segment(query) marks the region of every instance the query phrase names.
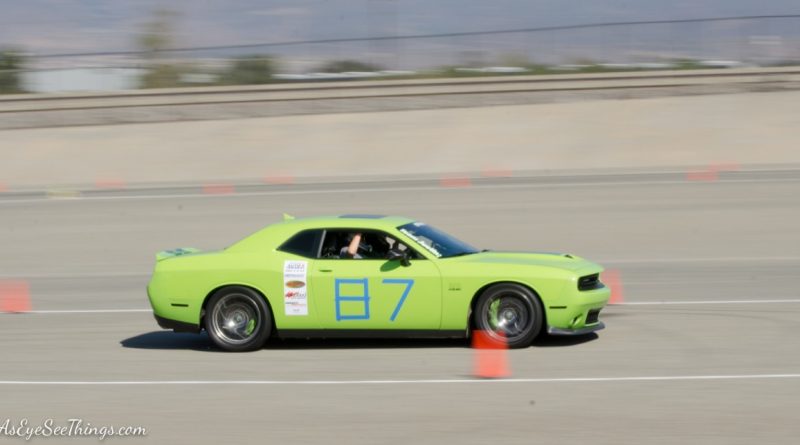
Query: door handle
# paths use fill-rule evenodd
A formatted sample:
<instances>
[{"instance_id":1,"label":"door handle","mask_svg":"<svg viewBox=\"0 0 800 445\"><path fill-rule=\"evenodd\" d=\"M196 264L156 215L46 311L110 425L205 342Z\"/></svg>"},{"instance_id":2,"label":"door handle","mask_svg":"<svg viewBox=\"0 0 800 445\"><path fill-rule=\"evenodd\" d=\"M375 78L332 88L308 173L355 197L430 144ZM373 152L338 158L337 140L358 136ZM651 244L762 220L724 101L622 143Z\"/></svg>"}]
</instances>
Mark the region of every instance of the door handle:
<instances>
[{"instance_id":1,"label":"door handle","mask_svg":"<svg viewBox=\"0 0 800 445\"><path fill-rule=\"evenodd\" d=\"M319 270L319 272L330 272L334 271L332 269L322 268L317 270Z\"/></svg>"}]
</instances>

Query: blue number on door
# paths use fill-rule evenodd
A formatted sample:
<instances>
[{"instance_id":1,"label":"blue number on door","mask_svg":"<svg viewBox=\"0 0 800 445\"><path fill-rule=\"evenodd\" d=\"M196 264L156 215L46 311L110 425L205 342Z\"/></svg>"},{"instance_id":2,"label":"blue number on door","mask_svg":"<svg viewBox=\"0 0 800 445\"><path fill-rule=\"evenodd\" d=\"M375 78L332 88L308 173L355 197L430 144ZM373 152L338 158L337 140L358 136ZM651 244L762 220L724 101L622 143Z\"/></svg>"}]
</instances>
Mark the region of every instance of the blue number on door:
<instances>
[{"instance_id":1,"label":"blue number on door","mask_svg":"<svg viewBox=\"0 0 800 445\"><path fill-rule=\"evenodd\" d=\"M335 281L335 301L336 321L347 320L367 320L370 318L369 307L368 278L358 279L337 279ZM363 302L363 313L354 315L351 314L347 315L341 314L341 302ZM350 284L361 285L363 290L361 295L341 295L341 286L344 284Z\"/></svg>"},{"instance_id":2,"label":"blue number on door","mask_svg":"<svg viewBox=\"0 0 800 445\"><path fill-rule=\"evenodd\" d=\"M415 281L411 279L384 279L382 282L385 284L403 284L406 286L392 314L391 313L390 321L394 321L398 315Z\"/></svg>"},{"instance_id":3,"label":"blue number on door","mask_svg":"<svg viewBox=\"0 0 800 445\"><path fill-rule=\"evenodd\" d=\"M345 279L335 278L335 313L337 321L348 320L370 320L368 278L358 279ZM405 285L399 300L390 317L390 321L395 321L414 283L414 279L383 279L382 284L400 284ZM363 303L363 310L358 314L343 314L342 305L343 302ZM343 295L342 290L342 285L356 285L360 287L361 295Z\"/></svg>"}]
</instances>

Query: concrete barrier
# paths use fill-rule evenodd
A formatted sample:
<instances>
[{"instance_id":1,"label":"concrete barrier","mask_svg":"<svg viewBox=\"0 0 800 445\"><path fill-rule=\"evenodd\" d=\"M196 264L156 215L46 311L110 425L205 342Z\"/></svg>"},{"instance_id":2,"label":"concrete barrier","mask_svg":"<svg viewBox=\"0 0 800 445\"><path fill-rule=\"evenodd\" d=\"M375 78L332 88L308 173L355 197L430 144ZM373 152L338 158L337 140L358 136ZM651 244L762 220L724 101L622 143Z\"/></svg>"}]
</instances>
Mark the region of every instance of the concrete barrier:
<instances>
[{"instance_id":1,"label":"concrete barrier","mask_svg":"<svg viewBox=\"0 0 800 445\"><path fill-rule=\"evenodd\" d=\"M415 175L439 175L467 171L534 171L545 172L588 169L656 169L715 164L746 165L799 163L800 92L786 92L655 98L623 101L604 101L366 113L347 113L222 120L10 130L0 133L0 181L8 191L104 183L125 184L130 187L156 183L228 183L282 178L283 183L318 177L357 179L362 176Z\"/></svg>"},{"instance_id":2,"label":"concrete barrier","mask_svg":"<svg viewBox=\"0 0 800 445\"><path fill-rule=\"evenodd\" d=\"M800 90L800 67L762 69L700 70L541 76L514 76L483 78L388 81L367 81L339 83L284 84L261 86L196 88L128 91L111 94L23 95L0 97L0 129L8 129L200 120L213 120L312 114L348 113L567 102L601 99L622 99L764 91Z\"/></svg>"}]
</instances>

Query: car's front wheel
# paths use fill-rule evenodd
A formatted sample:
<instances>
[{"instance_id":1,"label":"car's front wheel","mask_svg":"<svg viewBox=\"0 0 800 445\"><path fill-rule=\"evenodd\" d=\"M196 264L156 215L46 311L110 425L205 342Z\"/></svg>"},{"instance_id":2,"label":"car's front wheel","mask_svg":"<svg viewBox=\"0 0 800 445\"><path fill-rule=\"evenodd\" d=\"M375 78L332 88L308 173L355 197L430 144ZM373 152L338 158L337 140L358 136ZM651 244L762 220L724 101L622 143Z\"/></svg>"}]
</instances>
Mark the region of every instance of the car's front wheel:
<instances>
[{"instance_id":1,"label":"car's front wheel","mask_svg":"<svg viewBox=\"0 0 800 445\"><path fill-rule=\"evenodd\" d=\"M478 298L473 315L475 328L484 331L489 339L497 343L505 343L511 348L528 347L541 330L543 322L543 310L537 297L527 288L518 284L508 283L494 285L486 289Z\"/></svg>"},{"instance_id":2,"label":"car's front wheel","mask_svg":"<svg viewBox=\"0 0 800 445\"><path fill-rule=\"evenodd\" d=\"M208 302L204 321L205 329L214 343L224 350L237 352L257 350L262 347L270 335L272 328L272 322L270 310L263 297L251 289L245 287L233 286L221 289L214 293Z\"/></svg>"}]
</instances>

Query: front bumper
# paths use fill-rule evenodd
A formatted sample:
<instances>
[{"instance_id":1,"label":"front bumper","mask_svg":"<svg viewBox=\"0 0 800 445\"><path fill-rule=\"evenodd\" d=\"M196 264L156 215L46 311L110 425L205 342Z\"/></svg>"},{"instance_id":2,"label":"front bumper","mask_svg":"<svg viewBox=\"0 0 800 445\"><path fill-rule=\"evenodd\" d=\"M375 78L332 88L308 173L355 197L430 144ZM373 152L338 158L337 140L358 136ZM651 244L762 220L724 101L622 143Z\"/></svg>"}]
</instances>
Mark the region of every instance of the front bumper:
<instances>
[{"instance_id":1,"label":"front bumper","mask_svg":"<svg viewBox=\"0 0 800 445\"><path fill-rule=\"evenodd\" d=\"M568 336L577 336L589 334L606 328L603 322L599 322L596 324L575 329L560 328L548 326L547 333L551 335Z\"/></svg>"}]
</instances>

